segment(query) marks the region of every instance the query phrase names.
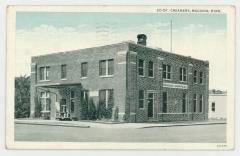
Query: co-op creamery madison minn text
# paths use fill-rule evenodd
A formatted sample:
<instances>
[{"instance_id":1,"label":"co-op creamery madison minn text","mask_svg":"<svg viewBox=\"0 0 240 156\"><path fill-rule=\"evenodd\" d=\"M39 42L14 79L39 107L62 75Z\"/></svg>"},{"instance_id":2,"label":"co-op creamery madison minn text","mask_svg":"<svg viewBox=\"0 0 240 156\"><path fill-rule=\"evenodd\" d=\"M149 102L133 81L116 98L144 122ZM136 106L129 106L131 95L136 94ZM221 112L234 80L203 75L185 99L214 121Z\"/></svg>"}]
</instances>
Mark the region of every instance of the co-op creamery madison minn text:
<instances>
[{"instance_id":1,"label":"co-op creamery madison minn text","mask_svg":"<svg viewBox=\"0 0 240 156\"><path fill-rule=\"evenodd\" d=\"M139 34L137 44L132 41L84 49L37 56L32 57L31 64L31 117L36 118L41 118L53 120L57 119L64 120L79 120L100 119L119 122L155 122L187 120L208 120L208 114L209 65L209 62L164 51L159 48L152 48L147 46L147 36L144 34Z\"/></svg>"}]
</instances>

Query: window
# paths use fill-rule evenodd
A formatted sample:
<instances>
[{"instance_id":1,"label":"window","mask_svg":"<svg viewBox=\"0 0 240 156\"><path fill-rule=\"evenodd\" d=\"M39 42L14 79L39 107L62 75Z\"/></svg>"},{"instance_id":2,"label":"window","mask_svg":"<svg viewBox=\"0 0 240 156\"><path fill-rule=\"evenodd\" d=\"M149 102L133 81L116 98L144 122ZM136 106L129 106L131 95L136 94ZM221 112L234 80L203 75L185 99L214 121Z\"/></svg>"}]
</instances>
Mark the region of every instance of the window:
<instances>
[{"instance_id":1,"label":"window","mask_svg":"<svg viewBox=\"0 0 240 156\"><path fill-rule=\"evenodd\" d=\"M196 112L197 100L197 96L198 95L194 94L193 99L193 112Z\"/></svg>"},{"instance_id":2,"label":"window","mask_svg":"<svg viewBox=\"0 0 240 156\"><path fill-rule=\"evenodd\" d=\"M67 71L66 70L67 66L64 64L65 65L61 65L61 79L66 79L67 75Z\"/></svg>"},{"instance_id":3,"label":"window","mask_svg":"<svg viewBox=\"0 0 240 156\"><path fill-rule=\"evenodd\" d=\"M163 78L166 79L171 79L171 67L172 66L168 65L163 64Z\"/></svg>"},{"instance_id":4,"label":"window","mask_svg":"<svg viewBox=\"0 0 240 156\"><path fill-rule=\"evenodd\" d=\"M110 76L114 75L114 60L112 59L108 59L110 60L101 60L99 63L99 75L102 76Z\"/></svg>"},{"instance_id":5,"label":"window","mask_svg":"<svg viewBox=\"0 0 240 156\"><path fill-rule=\"evenodd\" d=\"M144 108L144 90L139 90L139 108Z\"/></svg>"},{"instance_id":6,"label":"window","mask_svg":"<svg viewBox=\"0 0 240 156\"><path fill-rule=\"evenodd\" d=\"M89 91L87 90L83 90L81 93L81 98L83 101L84 99L86 103L88 103L89 97Z\"/></svg>"},{"instance_id":7,"label":"window","mask_svg":"<svg viewBox=\"0 0 240 156\"><path fill-rule=\"evenodd\" d=\"M203 72L200 72L199 75L199 83L202 84L203 82Z\"/></svg>"},{"instance_id":8,"label":"window","mask_svg":"<svg viewBox=\"0 0 240 156\"><path fill-rule=\"evenodd\" d=\"M138 61L138 73L140 76L144 76L145 75L144 70L144 60L140 59Z\"/></svg>"},{"instance_id":9,"label":"window","mask_svg":"<svg viewBox=\"0 0 240 156\"><path fill-rule=\"evenodd\" d=\"M81 64L81 77L87 77L88 67L88 63L86 62L82 63Z\"/></svg>"},{"instance_id":10,"label":"window","mask_svg":"<svg viewBox=\"0 0 240 156\"><path fill-rule=\"evenodd\" d=\"M106 108L110 108L108 107L113 106L114 100L114 98L113 100L114 94L113 89L103 89L105 90L100 90L99 93L99 101L101 105L102 103L105 107Z\"/></svg>"},{"instance_id":11,"label":"window","mask_svg":"<svg viewBox=\"0 0 240 156\"><path fill-rule=\"evenodd\" d=\"M199 112L201 113L202 112L203 102L203 95L201 93L199 96Z\"/></svg>"},{"instance_id":12,"label":"window","mask_svg":"<svg viewBox=\"0 0 240 156\"><path fill-rule=\"evenodd\" d=\"M114 73L114 63L113 59L109 60L108 61L108 73L107 71L108 75L113 75Z\"/></svg>"},{"instance_id":13,"label":"window","mask_svg":"<svg viewBox=\"0 0 240 156\"><path fill-rule=\"evenodd\" d=\"M211 108L212 112L215 112L215 102L212 102Z\"/></svg>"},{"instance_id":14,"label":"window","mask_svg":"<svg viewBox=\"0 0 240 156\"><path fill-rule=\"evenodd\" d=\"M183 93L182 102L182 112L185 113L186 111L186 93Z\"/></svg>"},{"instance_id":15,"label":"window","mask_svg":"<svg viewBox=\"0 0 240 156\"><path fill-rule=\"evenodd\" d=\"M194 78L193 79L194 83L197 83L197 70L194 70Z\"/></svg>"},{"instance_id":16,"label":"window","mask_svg":"<svg viewBox=\"0 0 240 156\"><path fill-rule=\"evenodd\" d=\"M50 111L51 109L50 97L49 92L41 92L40 98L40 102L42 107L41 106L41 111Z\"/></svg>"},{"instance_id":17,"label":"window","mask_svg":"<svg viewBox=\"0 0 240 156\"><path fill-rule=\"evenodd\" d=\"M75 93L76 92L72 91L70 93L70 100L71 108L71 112L74 112L75 102Z\"/></svg>"},{"instance_id":18,"label":"window","mask_svg":"<svg viewBox=\"0 0 240 156\"><path fill-rule=\"evenodd\" d=\"M163 113L167 113L167 92L163 92Z\"/></svg>"},{"instance_id":19,"label":"window","mask_svg":"<svg viewBox=\"0 0 240 156\"><path fill-rule=\"evenodd\" d=\"M44 66L46 67L40 67L40 80L49 80L49 75L50 67L48 66Z\"/></svg>"},{"instance_id":20,"label":"window","mask_svg":"<svg viewBox=\"0 0 240 156\"><path fill-rule=\"evenodd\" d=\"M148 74L149 77L154 77L154 65L152 61L149 61Z\"/></svg>"},{"instance_id":21,"label":"window","mask_svg":"<svg viewBox=\"0 0 240 156\"><path fill-rule=\"evenodd\" d=\"M187 80L186 68L181 68L183 67L179 68L180 70L180 78L179 76L180 80L180 81L184 82L188 81Z\"/></svg>"}]
</instances>

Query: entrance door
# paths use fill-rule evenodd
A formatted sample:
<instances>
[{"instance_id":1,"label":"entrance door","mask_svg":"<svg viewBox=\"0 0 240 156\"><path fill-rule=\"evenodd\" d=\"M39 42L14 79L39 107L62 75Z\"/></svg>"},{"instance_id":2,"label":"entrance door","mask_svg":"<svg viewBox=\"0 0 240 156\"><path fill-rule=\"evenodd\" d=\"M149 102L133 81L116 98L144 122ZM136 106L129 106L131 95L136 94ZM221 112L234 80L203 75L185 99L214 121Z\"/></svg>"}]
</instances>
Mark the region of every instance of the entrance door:
<instances>
[{"instance_id":1,"label":"entrance door","mask_svg":"<svg viewBox=\"0 0 240 156\"><path fill-rule=\"evenodd\" d=\"M149 92L148 95L148 117L151 118L153 117L153 111L154 107L153 109L154 97L154 93L153 92Z\"/></svg>"},{"instance_id":2,"label":"entrance door","mask_svg":"<svg viewBox=\"0 0 240 156\"><path fill-rule=\"evenodd\" d=\"M66 99L61 99L60 102L60 116L63 117L67 117L67 110L66 103Z\"/></svg>"}]
</instances>

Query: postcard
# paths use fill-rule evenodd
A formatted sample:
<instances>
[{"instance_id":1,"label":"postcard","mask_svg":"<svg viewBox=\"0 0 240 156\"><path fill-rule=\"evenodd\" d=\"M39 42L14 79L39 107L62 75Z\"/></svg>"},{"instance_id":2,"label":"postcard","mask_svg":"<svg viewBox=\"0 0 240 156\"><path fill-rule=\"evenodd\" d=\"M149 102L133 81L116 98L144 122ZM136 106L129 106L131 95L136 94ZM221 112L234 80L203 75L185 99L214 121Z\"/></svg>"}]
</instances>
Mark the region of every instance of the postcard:
<instances>
[{"instance_id":1,"label":"postcard","mask_svg":"<svg viewBox=\"0 0 240 156\"><path fill-rule=\"evenodd\" d=\"M85 6L25 6L17 5L7 7L7 50L6 143L7 149L148 149L171 150L230 150L234 148L235 62L235 8L231 6L186 6L182 5L170 6L141 6L107 5Z\"/></svg>"}]
</instances>

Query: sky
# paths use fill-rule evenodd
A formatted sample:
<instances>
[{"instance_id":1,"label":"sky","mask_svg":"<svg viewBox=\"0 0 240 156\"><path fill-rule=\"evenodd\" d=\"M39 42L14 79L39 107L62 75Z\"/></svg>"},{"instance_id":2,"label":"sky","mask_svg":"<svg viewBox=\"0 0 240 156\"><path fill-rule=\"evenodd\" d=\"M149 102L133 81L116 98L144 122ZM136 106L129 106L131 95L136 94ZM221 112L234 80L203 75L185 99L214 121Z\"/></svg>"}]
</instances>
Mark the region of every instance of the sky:
<instances>
[{"instance_id":1,"label":"sky","mask_svg":"<svg viewBox=\"0 0 240 156\"><path fill-rule=\"evenodd\" d=\"M147 35L147 46L157 48L161 48L166 51L170 51L170 22L172 19L172 51L175 53L200 59L209 61L210 65L209 85L210 89L220 89L225 90L227 87L226 47L227 31L226 21L227 19L226 14L213 14L199 13L197 14L183 13L129 13L79 12L17 12L16 17L16 58L21 58L16 60L15 64L17 69L15 74L16 76L25 75L30 75L30 70L31 56L67 51L92 47L132 40L137 41L137 34L143 33Z\"/></svg>"}]
</instances>

